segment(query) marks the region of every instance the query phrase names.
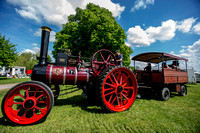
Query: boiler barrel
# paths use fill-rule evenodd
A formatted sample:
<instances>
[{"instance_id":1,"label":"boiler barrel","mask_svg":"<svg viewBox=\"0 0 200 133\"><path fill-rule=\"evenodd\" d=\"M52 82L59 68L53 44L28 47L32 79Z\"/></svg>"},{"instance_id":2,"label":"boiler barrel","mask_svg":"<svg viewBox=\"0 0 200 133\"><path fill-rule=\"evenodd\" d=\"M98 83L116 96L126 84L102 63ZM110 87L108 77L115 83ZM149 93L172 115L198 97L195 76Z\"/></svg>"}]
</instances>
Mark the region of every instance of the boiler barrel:
<instances>
[{"instance_id":1,"label":"boiler barrel","mask_svg":"<svg viewBox=\"0 0 200 133\"><path fill-rule=\"evenodd\" d=\"M82 68L78 70L77 69L76 67L65 67L50 65L47 66L46 75L46 79L49 83L50 84L66 84L71 85L79 83L84 83L89 82L90 78L90 69L86 68Z\"/></svg>"}]
</instances>

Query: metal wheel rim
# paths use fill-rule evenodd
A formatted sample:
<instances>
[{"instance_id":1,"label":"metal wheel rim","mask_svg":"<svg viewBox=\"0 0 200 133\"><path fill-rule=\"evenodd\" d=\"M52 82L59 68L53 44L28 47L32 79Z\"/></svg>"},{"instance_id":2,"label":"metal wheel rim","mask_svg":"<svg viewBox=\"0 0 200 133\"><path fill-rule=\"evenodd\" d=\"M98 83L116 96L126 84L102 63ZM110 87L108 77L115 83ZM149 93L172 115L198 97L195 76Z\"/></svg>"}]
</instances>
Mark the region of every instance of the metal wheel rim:
<instances>
[{"instance_id":1,"label":"metal wheel rim","mask_svg":"<svg viewBox=\"0 0 200 133\"><path fill-rule=\"evenodd\" d=\"M103 49L98 51L93 55L91 63L92 69L95 75L98 76L99 76L102 71L110 66L116 66L116 59L113 53L112 54L109 50ZM103 52L108 52L109 54L107 58L106 56L106 60L102 53ZM96 58L98 55L99 53L99 55L103 61L96 61L94 60L98 58ZM114 60L113 62L115 63L111 63L111 56Z\"/></svg>"},{"instance_id":2,"label":"metal wheel rim","mask_svg":"<svg viewBox=\"0 0 200 133\"><path fill-rule=\"evenodd\" d=\"M136 80L134 76L128 69L124 68L116 69L115 69L108 74L104 80L104 82L102 88L102 99L107 108L115 112L125 111L126 110L131 107L131 106L135 100L137 93L137 84ZM123 89L121 90L122 89L118 89L122 87ZM121 87L119 87L120 85Z\"/></svg>"},{"instance_id":3,"label":"metal wheel rim","mask_svg":"<svg viewBox=\"0 0 200 133\"><path fill-rule=\"evenodd\" d=\"M43 118L47 113L50 108L50 97L45 89L38 85L28 84L24 85L19 86L9 93L5 100L4 107L5 113L8 118L13 122L19 124L31 124L36 122ZM28 106L26 105L28 100L33 101L34 103L30 108L26 108L30 106L31 105ZM22 102L17 102L18 100ZM24 91L24 94L21 93ZM34 87L34 91L33 89Z\"/></svg>"}]
</instances>

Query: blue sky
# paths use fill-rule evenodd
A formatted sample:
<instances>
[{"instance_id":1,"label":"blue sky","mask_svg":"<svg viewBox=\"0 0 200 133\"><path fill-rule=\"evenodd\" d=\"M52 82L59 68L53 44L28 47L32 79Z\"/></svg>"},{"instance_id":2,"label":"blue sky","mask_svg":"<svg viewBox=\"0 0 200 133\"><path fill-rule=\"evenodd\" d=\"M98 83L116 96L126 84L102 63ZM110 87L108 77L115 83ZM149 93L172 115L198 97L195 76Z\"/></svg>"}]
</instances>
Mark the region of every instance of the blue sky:
<instances>
[{"instance_id":1,"label":"blue sky","mask_svg":"<svg viewBox=\"0 0 200 133\"><path fill-rule=\"evenodd\" d=\"M67 22L67 18L70 14L74 14L77 6L84 9L87 3L91 2L106 8L112 12L117 21L125 31L127 35L126 45L130 46L134 52L131 57L144 52L150 52L154 51L161 52L165 52L184 57L189 59L188 65L193 67L198 71L200 71L200 0L111 0L56 0L31 0L0 0L0 33L10 39L11 43L17 44L17 50L19 53L24 52L31 52L33 53L39 50L41 38L40 37L40 27L44 25L48 26L52 29L49 47L50 54L53 49L53 41L55 41L55 34L61 29L61 25Z\"/></svg>"}]
</instances>

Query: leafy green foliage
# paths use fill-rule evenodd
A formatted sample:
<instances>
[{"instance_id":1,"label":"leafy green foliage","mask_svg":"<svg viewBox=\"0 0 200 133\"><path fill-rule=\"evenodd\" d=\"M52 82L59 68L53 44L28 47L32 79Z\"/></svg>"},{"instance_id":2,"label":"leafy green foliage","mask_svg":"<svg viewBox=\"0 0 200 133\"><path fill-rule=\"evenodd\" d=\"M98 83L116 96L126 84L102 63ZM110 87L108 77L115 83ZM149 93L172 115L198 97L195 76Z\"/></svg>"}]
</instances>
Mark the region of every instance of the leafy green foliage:
<instances>
[{"instance_id":1,"label":"leafy green foliage","mask_svg":"<svg viewBox=\"0 0 200 133\"><path fill-rule=\"evenodd\" d=\"M18 60L13 64L16 66L25 66L26 68L26 70L32 70L34 66L34 65L38 63L37 57L39 56L39 53L35 54L29 53L22 53L22 54L18 56ZM47 61L50 62L52 61L50 56L48 54L47 56Z\"/></svg>"},{"instance_id":2,"label":"leafy green foliage","mask_svg":"<svg viewBox=\"0 0 200 133\"><path fill-rule=\"evenodd\" d=\"M5 38L5 34L3 37L0 32L0 66L7 66L5 67L12 66L13 64L13 62L15 62L17 58L17 54L15 44L11 43L9 39L7 41Z\"/></svg>"},{"instance_id":3,"label":"leafy green foliage","mask_svg":"<svg viewBox=\"0 0 200 133\"><path fill-rule=\"evenodd\" d=\"M56 41L54 44L54 51L52 52L54 56L55 57L58 52L59 52L61 48L71 49L72 54L74 55L78 55L79 51L81 51L81 55L86 57L90 57L97 51L101 49L107 49L113 51L111 52L115 52L115 50L120 50L120 53L123 54L123 63L126 67L130 65L130 54L133 52L130 47L126 46L125 43L126 36L125 32L119 24L118 24L110 11L106 9L90 3L91 4L88 4L85 10L78 8L76 9L76 13L75 15L71 15L67 18L69 22L63 25L63 29L57 33L56 34Z\"/></svg>"},{"instance_id":4,"label":"leafy green foliage","mask_svg":"<svg viewBox=\"0 0 200 133\"><path fill-rule=\"evenodd\" d=\"M36 55L31 53L22 53L22 54L18 56L18 60L14 63L16 67L17 66L22 66L26 67L26 70L32 70L33 66L38 62L36 58Z\"/></svg>"}]
</instances>

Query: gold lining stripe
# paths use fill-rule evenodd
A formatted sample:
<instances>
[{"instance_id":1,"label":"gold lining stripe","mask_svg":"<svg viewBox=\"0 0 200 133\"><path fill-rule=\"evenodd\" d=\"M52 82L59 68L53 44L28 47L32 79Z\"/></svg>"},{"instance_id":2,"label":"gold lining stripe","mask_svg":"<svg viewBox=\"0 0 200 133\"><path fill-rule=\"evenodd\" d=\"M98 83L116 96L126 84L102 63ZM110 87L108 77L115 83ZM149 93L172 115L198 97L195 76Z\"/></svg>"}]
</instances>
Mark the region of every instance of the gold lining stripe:
<instances>
[{"instance_id":1,"label":"gold lining stripe","mask_svg":"<svg viewBox=\"0 0 200 133\"><path fill-rule=\"evenodd\" d=\"M46 26L42 26L41 29L46 31L51 32L51 28L50 28Z\"/></svg>"}]
</instances>

